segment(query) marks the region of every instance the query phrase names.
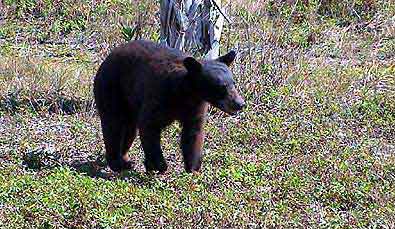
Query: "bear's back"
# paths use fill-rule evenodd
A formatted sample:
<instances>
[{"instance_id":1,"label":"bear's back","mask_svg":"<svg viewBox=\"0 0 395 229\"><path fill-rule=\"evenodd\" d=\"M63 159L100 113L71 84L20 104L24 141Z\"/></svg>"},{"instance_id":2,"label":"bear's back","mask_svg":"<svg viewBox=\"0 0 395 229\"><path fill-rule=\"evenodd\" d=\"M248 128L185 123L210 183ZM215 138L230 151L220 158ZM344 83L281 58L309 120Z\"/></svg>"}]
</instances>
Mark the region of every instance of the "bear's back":
<instances>
[{"instance_id":1,"label":"bear's back","mask_svg":"<svg viewBox=\"0 0 395 229\"><path fill-rule=\"evenodd\" d=\"M122 58L126 58L130 60L135 60L144 61L148 63L153 62L161 62L165 61L170 62L178 62L183 60L187 55L178 49L170 48L166 46L160 44L145 40L136 40L127 43L118 47L113 50L112 55L116 55Z\"/></svg>"}]
</instances>

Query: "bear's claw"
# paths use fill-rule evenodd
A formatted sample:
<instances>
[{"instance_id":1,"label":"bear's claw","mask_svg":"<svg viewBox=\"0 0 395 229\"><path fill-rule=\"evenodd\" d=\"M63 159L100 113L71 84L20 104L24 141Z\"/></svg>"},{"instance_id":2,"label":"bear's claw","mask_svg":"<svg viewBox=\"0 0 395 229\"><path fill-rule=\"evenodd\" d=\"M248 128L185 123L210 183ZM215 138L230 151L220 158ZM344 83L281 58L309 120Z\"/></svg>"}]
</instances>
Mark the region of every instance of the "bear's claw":
<instances>
[{"instance_id":1,"label":"bear's claw","mask_svg":"<svg viewBox=\"0 0 395 229\"><path fill-rule=\"evenodd\" d=\"M161 174L162 174L166 171L168 167L167 164L164 159L163 160L155 161L154 162L146 160L144 162L145 167L147 172L156 171L157 171Z\"/></svg>"},{"instance_id":2,"label":"bear's claw","mask_svg":"<svg viewBox=\"0 0 395 229\"><path fill-rule=\"evenodd\" d=\"M130 160L126 161L121 159L116 159L118 160L112 160L108 161L108 164L111 170L115 172L120 172L126 170L130 170L132 167L132 162Z\"/></svg>"}]
</instances>

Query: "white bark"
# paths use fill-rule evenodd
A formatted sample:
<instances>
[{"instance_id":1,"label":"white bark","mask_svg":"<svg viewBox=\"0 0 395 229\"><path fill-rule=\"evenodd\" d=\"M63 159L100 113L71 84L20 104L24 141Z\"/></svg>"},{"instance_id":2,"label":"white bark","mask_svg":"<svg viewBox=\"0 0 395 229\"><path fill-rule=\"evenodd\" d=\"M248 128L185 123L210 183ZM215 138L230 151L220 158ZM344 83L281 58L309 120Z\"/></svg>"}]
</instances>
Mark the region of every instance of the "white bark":
<instances>
[{"instance_id":1,"label":"white bark","mask_svg":"<svg viewBox=\"0 0 395 229\"><path fill-rule=\"evenodd\" d=\"M175 48L188 52L194 55L199 55L208 59L213 59L219 56L219 43L224 22L224 17L222 13L219 9L221 6L221 0L161 0L161 14L160 18L161 22L161 33L160 42L169 46Z\"/></svg>"}]
</instances>

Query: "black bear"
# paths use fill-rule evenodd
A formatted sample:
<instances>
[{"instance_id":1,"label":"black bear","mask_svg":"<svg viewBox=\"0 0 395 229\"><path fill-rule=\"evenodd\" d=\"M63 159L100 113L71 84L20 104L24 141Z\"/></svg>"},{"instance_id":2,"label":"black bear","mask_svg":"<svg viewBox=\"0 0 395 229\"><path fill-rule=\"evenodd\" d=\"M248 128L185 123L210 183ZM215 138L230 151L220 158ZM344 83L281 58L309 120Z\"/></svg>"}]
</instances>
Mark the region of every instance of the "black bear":
<instances>
[{"instance_id":1,"label":"black bear","mask_svg":"<svg viewBox=\"0 0 395 229\"><path fill-rule=\"evenodd\" d=\"M234 50L215 60L203 60L199 61L176 49L172 49L150 41L140 40L124 44L114 49L100 66L94 80L94 96L100 118L106 153L106 159L109 166L112 170L117 172L131 168L131 163L127 153L136 136L138 129L145 157L144 164L147 171L156 171L163 173L167 168L160 143L161 131L175 120L179 121L182 126L181 146L186 172L198 171L201 166L202 148L204 135L203 129L208 103L231 115L235 114L244 107L245 103L235 88L235 84L228 66L234 61L236 54Z\"/></svg>"}]
</instances>

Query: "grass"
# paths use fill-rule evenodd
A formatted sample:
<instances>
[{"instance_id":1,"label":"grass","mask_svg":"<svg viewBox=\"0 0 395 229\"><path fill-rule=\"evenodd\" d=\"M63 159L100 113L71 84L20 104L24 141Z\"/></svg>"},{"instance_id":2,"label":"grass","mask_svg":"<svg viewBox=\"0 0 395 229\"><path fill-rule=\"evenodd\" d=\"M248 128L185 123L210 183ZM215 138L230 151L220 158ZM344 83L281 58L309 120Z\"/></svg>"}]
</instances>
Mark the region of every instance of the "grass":
<instances>
[{"instance_id":1,"label":"grass","mask_svg":"<svg viewBox=\"0 0 395 229\"><path fill-rule=\"evenodd\" d=\"M112 173L105 165L102 137L92 97L92 79L101 61L115 45L137 37L157 40L159 25L157 14L159 3L152 1L131 2L127 1L63 1L55 6L51 1L5 0L0 28L0 228L106 228L143 227L207 227L256 228L260 227L359 228L395 228L395 84L395 20L395 8L392 1L303 1L233 1L227 8L234 24L225 27L222 43L223 53L229 48L237 48L240 55L232 68L239 88L248 103L247 109L237 117L230 117L210 108L202 171L198 174L185 174L178 145L180 127L176 123L163 133L163 146L170 169L165 175L148 175L143 172L141 144L137 140L129 153L135 162L133 170L119 174Z\"/></svg>"}]
</instances>

